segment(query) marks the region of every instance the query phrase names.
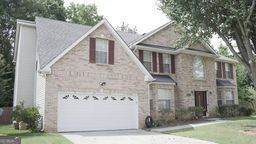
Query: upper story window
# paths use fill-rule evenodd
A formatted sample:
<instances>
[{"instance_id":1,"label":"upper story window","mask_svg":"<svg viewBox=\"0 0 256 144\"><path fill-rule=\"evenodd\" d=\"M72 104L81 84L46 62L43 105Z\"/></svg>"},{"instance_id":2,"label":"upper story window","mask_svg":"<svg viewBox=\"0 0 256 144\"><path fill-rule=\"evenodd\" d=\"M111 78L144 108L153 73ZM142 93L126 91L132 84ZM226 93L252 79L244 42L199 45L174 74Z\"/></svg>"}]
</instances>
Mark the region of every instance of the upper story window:
<instances>
[{"instance_id":1,"label":"upper story window","mask_svg":"<svg viewBox=\"0 0 256 144\"><path fill-rule=\"evenodd\" d=\"M227 78L232 78L231 73L231 67L232 65L228 63L225 63L225 74Z\"/></svg>"},{"instance_id":2,"label":"upper story window","mask_svg":"<svg viewBox=\"0 0 256 144\"><path fill-rule=\"evenodd\" d=\"M148 71L152 71L152 53L148 51L143 51L143 64Z\"/></svg>"},{"instance_id":3,"label":"upper story window","mask_svg":"<svg viewBox=\"0 0 256 144\"><path fill-rule=\"evenodd\" d=\"M171 90L167 89L158 89L158 111L167 111L165 110L169 111L170 110L171 94Z\"/></svg>"},{"instance_id":4,"label":"upper story window","mask_svg":"<svg viewBox=\"0 0 256 144\"><path fill-rule=\"evenodd\" d=\"M108 62L108 40L102 39L97 38L96 41L96 63L103 64L107 64Z\"/></svg>"},{"instance_id":5,"label":"upper story window","mask_svg":"<svg viewBox=\"0 0 256 144\"><path fill-rule=\"evenodd\" d=\"M170 73L170 62L171 64L170 59L170 55L168 54L163 54L163 73Z\"/></svg>"},{"instance_id":6,"label":"upper story window","mask_svg":"<svg viewBox=\"0 0 256 144\"><path fill-rule=\"evenodd\" d=\"M205 79L204 63L203 58L199 56L195 56L197 57L194 57L193 64L193 69L194 73L193 71L194 78L198 80L202 80Z\"/></svg>"}]
</instances>

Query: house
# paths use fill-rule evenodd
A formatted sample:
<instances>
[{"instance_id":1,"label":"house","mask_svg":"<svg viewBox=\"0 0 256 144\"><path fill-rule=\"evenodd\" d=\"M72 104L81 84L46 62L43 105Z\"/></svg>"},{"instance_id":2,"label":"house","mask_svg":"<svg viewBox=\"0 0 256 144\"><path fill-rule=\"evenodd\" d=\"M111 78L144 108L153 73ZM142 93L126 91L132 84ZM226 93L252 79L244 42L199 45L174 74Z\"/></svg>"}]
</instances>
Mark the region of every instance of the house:
<instances>
[{"instance_id":1,"label":"house","mask_svg":"<svg viewBox=\"0 0 256 144\"><path fill-rule=\"evenodd\" d=\"M154 120L164 119L168 120L175 119L175 109L196 106L201 106L205 108L204 116L214 115L218 104L238 104L235 67L236 61L219 55L202 39L192 46L180 49L174 48L180 33L175 31L175 25L170 22L144 35L133 34L116 31L106 19L92 27L37 17L34 22L22 20L17 20L17 30L15 44L15 52L14 61L16 65L15 79L14 106L23 101L26 106L37 106L42 117L43 128L47 131L57 132L76 131L112 130L125 129L136 129L144 127L146 117L151 115Z\"/></svg>"}]
</instances>

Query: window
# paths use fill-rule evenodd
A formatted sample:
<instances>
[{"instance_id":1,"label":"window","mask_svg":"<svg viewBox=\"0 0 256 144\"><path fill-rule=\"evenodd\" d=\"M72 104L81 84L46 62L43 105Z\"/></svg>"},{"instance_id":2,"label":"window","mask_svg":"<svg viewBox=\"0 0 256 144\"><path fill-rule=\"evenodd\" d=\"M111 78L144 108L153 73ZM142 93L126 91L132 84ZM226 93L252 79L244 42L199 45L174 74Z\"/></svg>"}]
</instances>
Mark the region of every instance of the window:
<instances>
[{"instance_id":1,"label":"window","mask_svg":"<svg viewBox=\"0 0 256 144\"><path fill-rule=\"evenodd\" d=\"M152 113L153 109L153 99L150 99L150 110Z\"/></svg>"},{"instance_id":2,"label":"window","mask_svg":"<svg viewBox=\"0 0 256 144\"><path fill-rule=\"evenodd\" d=\"M170 55L168 54L163 54L163 73L170 73Z\"/></svg>"},{"instance_id":3,"label":"window","mask_svg":"<svg viewBox=\"0 0 256 144\"><path fill-rule=\"evenodd\" d=\"M217 94L218 104L218 106L224 105L222 103L222 94L220 90L217 90Z\"/></svg>"},{"instance_id":4,"label":"window","mask_svg":"<svg viewBox=\"0 0 256 144\"><path fill-rule=\"evenodd\" d=\"M96 42L96 63L105 64L109 63L108 62L108 40L102 39L98 39L97 37Z\"/></svg>"},{"instance_id":5,"label":"window","mask_svg":"<svg viewBox=\"0 0 256 144\"><path fill-rule=\"evenodd\" d=\"M232 66L228 63L225 63L225 74L227 78L231 78L231 70L230 66Z\"/></svg>"},{"instance_id":6,"label":"window","mask_svg":"<svg viewBox=\"0 0 256 144\"><path fill-rule=\"evenodd\" d=\"M158 89L158 111L167 111L165 110L169 111L170 109L171 92L169 89Z\"/></svg>"},{"instance_id":7,"label":"window","mask_svg":"<svg viewBox=\"0 0 256 144\"><path fill-rule=\"evenodd\" d=\"M227 105L231 105L234 104L234 92L232 91L226 91L224 97L225 95L225 102Z\"/></svg>"},{"instance_id":8,"label":"window","mask_svg":"<svg viewBox=\"0 0 256 144\"><path fill-rule=\"evenodd\" d=\"M193 64L194 78L200 80L204 79L205 78L204 69L204 65L203 58L198 56L197 56L195 58L194 56Z\"/></svg>"},{"instance_id":9,"label":"window","mask_svg":"<svg viewBox=\"0 0 256 144\"><path fill-rule=\"evenodd\" d=\"M152 53L148 51L143 51L143 63L145 67L148 71L152 71Z\"/></svg>"}]
</instances>

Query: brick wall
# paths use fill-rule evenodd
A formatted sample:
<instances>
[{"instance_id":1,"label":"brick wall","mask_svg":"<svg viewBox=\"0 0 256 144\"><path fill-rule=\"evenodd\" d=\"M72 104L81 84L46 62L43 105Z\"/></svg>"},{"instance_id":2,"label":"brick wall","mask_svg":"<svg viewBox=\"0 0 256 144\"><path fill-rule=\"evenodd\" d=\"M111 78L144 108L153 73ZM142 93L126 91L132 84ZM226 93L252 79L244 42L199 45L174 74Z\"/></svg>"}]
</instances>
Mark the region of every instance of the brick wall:
<instances>
[{"instance_id":1,"label":"brick wall","mask_svg":"<svg viewBox=\"0 0 256 144\"><path fill-rule=\"evenodd\" d=\"M178 84L175 90L175 96L176 106L179 107L186 107L195 106L194 91L206 91L207 93L207 97L208 111L210 115L215 113L215 109L217 105L216 83L216 77L214 63L215 63L214 58L204 57L203 58L204 60L205 78L204 80L195 80L193 76L193 63L194 55L183 54L180 54L176 55L176 75L177 79L176 79Z\"/></svg>"},{"instance_id":2,"label":"brick wall","mask_svg":"<svg viewBox=\"0 0 256 144\"><path fill-rule=\"evenodd\" d=\"M140 128L144 127L144 122L145 118L149 113L148 106L147 84L144 80L144 75L137 66L129 57L121 46L106 29L105 26L101 26L90 35L92 37L96 37L103 38L115 41L115 59L114 57L115 65L105 65L93 64L89 63L89 36L82 41L74 48L51 67L52 73L46 77L46 93L45 116L45 131L57 131L57 98L58 92L62 91L63 92L68 91L73 92L100 92L108 94L117 93L130 95L128 94L134 94L138 95L139 103L139 126ZM104 88L98 84L103 81L107 82Z\"/></svg>"},{"instance_id":3,"label":"brick wall","mask_svg":"<svg viewBox=\"0 0 256 144\"><path fill-rule=\"evenodd\" d=\"M150 89L151 89L150 92L151 98L153 101L153 107L151 113L151 117L152 115L153 120L171 120L175 119L175 103L174 92L174 88L175 86L171 84L151 84ZM158 107L158 89L167 89L171 90L170 101L170 112L164 114L159 112Z\"/></svg>"}]
</instances>

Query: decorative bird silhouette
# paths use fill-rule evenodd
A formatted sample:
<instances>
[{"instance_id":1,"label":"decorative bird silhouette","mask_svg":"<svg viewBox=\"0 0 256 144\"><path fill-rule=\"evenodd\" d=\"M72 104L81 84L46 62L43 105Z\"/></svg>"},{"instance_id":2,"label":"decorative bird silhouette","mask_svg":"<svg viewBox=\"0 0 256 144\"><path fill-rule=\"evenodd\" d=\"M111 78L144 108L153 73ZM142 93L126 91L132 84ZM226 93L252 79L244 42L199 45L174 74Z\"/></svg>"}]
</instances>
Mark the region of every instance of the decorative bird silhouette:
<instances>
[{"instance_id":1,"label":"decorative bird silhouette","mask_svg":"<svg viewBox=\"0 0 256 144\"><path fill-rule=\"evenodd\" d=\"M95 100L97 100L99 99L95 96L93 96L94 101Z\"/></svg>"},{"instance_id":2,"label":"decorative bird silhouette","mask_svg":"<svg viewBox=\"0 0 256 144\"><path fill-rule=\"evenodd\" d=\"M82 99L86 100L90 97L88 96L87 96Z\"/></svg>"},{"instance_id":3,"label":"decorative bird silhouette","mask_svg":"<svg viewBox=\"0 0 256 144\"><path fill-rule=\"evenodd\" d=\"M133 99L129 97L127 98L131 101L133 101Z\"/></svg>"},{"instance_id":4,"label":"decorative bird silhouette","mask_svg":"<svg viewBox=\"0 0 256 144\"><path fill-rule=\"evenodd\" d=\"M107 100L108 98L108 96L107 96L103 98L103 100Z\"/></svg>"},{"instance_id":5,"label":"decorative bird silhouette","mask_svg":"<svg viewBox=\"0 0 256 144\"><path fill-rule=\"evenodd\" d=\"M77 96L73 95L74 100L75 99L79 99Z\"/></svg>"},{"instance_id":6,"label":"decorative bird silhouette","mask_svg":"<svg viewBox=\"0 0 256 144\"><path fill-rule=\"evenodd\" d=\"M62 98L65 99L66 99L70 96L68 95L67 95Z\"/></svg>"}]
</instances>

